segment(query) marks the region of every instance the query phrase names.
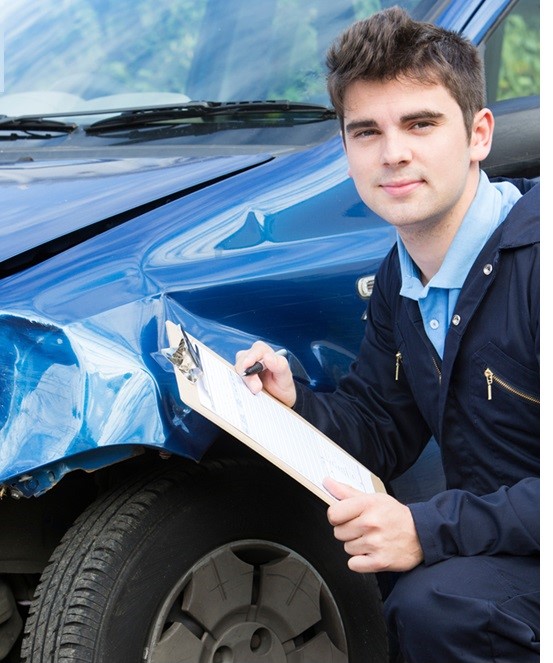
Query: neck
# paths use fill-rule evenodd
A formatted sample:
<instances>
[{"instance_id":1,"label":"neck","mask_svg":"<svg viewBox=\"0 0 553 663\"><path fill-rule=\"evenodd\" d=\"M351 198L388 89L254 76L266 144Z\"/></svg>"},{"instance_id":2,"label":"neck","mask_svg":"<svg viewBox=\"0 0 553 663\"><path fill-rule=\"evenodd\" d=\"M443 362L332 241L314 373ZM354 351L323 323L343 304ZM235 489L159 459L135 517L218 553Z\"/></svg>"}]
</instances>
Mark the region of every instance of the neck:
<instances>
[{"instance_id":1,"label":"neck","mask_svg":"<svg viewBox=\"0 0 553 663\"><path fill-rule=\"evenodd\" d=\"M420 279L425 286L430 280L439 270L444 260L449 247L460 224L452 224L446 227L442 225L435 227L435 233L429 230L417 231L407 231L403 230L399 233L409 255L420 271Z\"/></svg>"},{"instance_id":2,"label":"neck","mask_svg":"<svg viewBox=\"0 0 553 663\"><path fill-rule=\"evenodd\" d=\"M475 196L478 184L479 170L477 177L471 177L467 186L456 204L445 214L438 218L428 219L423 223L410 227L402 227L398 232L411 258L420 270L421 281L425 286L439 270L444 260L448 250Z\"/></svg>"}]
</instances>

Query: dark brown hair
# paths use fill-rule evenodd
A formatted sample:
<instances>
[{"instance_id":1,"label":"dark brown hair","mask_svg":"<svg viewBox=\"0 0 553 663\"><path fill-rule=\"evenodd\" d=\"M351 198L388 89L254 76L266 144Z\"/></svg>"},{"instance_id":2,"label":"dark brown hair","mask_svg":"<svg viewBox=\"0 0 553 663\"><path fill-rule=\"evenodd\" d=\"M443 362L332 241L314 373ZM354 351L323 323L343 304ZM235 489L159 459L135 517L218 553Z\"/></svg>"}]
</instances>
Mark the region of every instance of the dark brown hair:
<instances>
[{"instance_id":1,"label":"dark brown hair","mask_svg":"<svg viewBox=\"0 0 553 663\"><path fill-rule=\"evenodd\" d=\"M394 80L404 77L424 83L442 84L460 106L467 132L470 138L474 115L485 106L485 82L483 64L477 49L471 42L456 33L428 23L413 20L406 11L396 6L376 13L368 18L356 22L341 34L328 50L326 62L328 70L327 83L331 101L339 118L343 121L344 109L344 95L348 85L357 80L378 81Z\"/></svg>"}]
</instances>

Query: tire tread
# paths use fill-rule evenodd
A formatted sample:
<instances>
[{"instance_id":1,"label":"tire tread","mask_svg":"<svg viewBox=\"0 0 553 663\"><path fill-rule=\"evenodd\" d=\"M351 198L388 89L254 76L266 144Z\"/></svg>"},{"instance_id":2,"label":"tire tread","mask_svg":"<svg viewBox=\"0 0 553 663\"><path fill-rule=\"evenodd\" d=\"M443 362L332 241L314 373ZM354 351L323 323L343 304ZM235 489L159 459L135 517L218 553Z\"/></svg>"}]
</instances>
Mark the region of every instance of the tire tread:
<instances>
[{"instance_id":1,"label":"tire tread","mask_svg":"<svg viewBox=\"0 0 553 663\"><path fill-rule=\"evenodd\" d=\"M140 527L141 515L173 484L206 469L198 465L187 464L168 471L146 472L120 488L106 494L79 516L73 525L65 534L42 574L25 626L20 663L90 663L94 644L103 616L101 608L104 602L100 597L106 597L116 577L113 573L114 561L122 562L124 558L124 538L133 528ZM103 542L98 548L98 540Z\"/></svg>"}]
</instances>

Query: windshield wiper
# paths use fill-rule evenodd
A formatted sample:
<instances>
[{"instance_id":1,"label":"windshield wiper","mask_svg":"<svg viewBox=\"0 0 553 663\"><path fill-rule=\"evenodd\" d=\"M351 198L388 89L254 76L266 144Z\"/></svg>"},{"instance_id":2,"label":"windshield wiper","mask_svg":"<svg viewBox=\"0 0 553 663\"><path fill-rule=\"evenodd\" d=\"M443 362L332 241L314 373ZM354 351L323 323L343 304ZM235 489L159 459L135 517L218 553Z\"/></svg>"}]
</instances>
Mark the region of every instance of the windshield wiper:
<instances>
[{"instance_id":1,"label":"windshield wiper","mask_svg":"<svg viewBox=\"0 0 553 663\"><path fill-rule=\"evenodd\" d=\"M230 122L262 122L266 125L279 125L282 121L307 122L314 122L336 118L335 112L326 106L296 102L267 100L267 101L218 102L208 101L196 101L185 104L124 110L117 115L95 122L85 129L86 133L92 134L129 129L143 128L170 124L181 125L188 122L224 122L227 129Z\"/></svg>"},{"instance_id":2,"label":"windshield wiper","mask_svg":"<svg viewBox=\"0 0 553 663\"><path fill-rule=\"evenodd\" d=\"M53 138L55 135L71 133L78 128L76 124L63 122L40 116L22 116L16 117L0 116L0 140L37 139ZM11 132L6 135L3 132Z\"/></svg>"}]
</instances>

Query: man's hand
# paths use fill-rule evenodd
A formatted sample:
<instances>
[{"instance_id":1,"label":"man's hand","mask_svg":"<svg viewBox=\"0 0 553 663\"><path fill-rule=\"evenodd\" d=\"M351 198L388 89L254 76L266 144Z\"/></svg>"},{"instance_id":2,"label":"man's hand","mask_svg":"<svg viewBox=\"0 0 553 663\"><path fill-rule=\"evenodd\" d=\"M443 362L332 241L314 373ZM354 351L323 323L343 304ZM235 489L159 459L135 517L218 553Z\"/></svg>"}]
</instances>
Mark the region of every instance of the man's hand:
<instances>
[{"instance_id":1,"label":"man's hand","mask_svg":"<svg viewBox=\"0 0 553 663\"><path fill-rule=\"evenodd\" d=\"M327 477L324 482L325 488L341 501L330 506L327 513L329 521L334 527L334 534L337 539L344 542L344 549L351 556L348 565L351 570L362 573L385 571L408 571L423 561L423 555L413 519L409 508L390 496L382 493L367 494Z\"/></svg>"},{"instance_id":2,"label":"man's hand","mask_svg":"<svg viewBox=\"0 0 553 663\"><path fill-rule=\"evenodd\" d=\"M269 393L287 406L292 407L296 400L296 390L293 378L287 359L281 355L277 355L273 349L265 343L258 341L253 344L249 350L239 351L236 355L235 369L241 376L245 370L261 360L266 369L259 373L242 378L252 393L257 394L264 388Z\"/></svg>"}]
</instances>

